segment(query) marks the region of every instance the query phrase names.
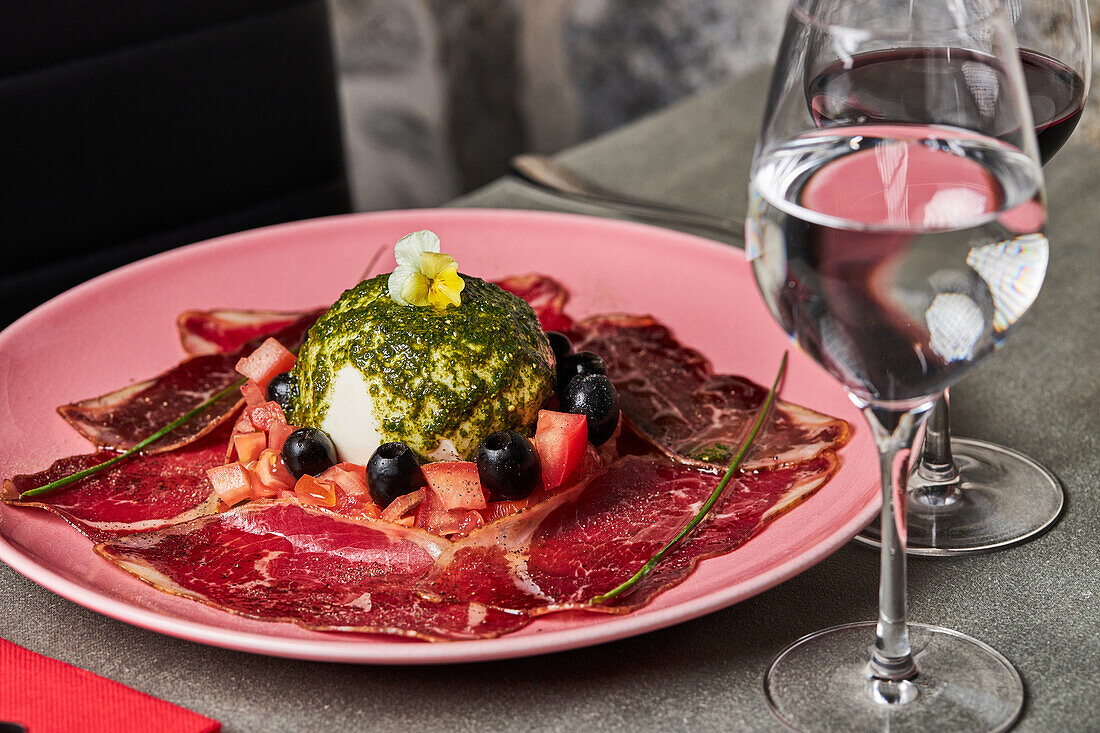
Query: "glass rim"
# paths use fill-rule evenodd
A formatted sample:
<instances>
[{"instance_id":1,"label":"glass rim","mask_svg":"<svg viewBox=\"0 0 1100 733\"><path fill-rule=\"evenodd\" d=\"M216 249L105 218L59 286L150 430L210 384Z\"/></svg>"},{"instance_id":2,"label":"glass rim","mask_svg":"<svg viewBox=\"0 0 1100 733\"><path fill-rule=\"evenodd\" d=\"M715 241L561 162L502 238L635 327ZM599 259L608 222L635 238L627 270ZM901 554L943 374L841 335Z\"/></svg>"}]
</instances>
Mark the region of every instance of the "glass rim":
<instances>
[{"instance_id":1,"label":"glass rim","mask_svg":"<svg viewBox=\"0 0 1100 733\"><path fill-rule=\"evenodd\" d=\"M820 5L819 0L791 0L790 12L798 17L803 23L834 35L846 35L851 37L872 36L878 39L891 40L898 39L920 44L920 39L913 34L911 24L899 22L880 26L876 24L862 25L849 25L832 21L824 17L821 8L813 8L812 5ZM989 14L983 17L975 17L969 13L967 17L973 19L974 24L987 25L1002 22L1007 29L1012 29L1013 25L1002 3L996 0L989 3ZM924 32L937 34L952 28L963 30L957 23L938 28L927 28ZM848 2L847 7L853 6Z\"/></svg>"},{"instance_id":2,"label":"glass rim","mask_svg":"<svg viewBox=\"0 0 1100 733\"><path fill-rule=\"evenodd\" d=\"M767 194L757 186L760 160L768 156L761 156L761 150L757 150L750 171L750 200L754 191L769 203L784 212L824 226L848 231L889 235L914 232L914 228L881 222L872 223L860 222L835 215L823 214L786 199ZM1044 223L1039 232L1018 234L1020 236L1045 235L1049 216L1046 203L1045 180L1041 165L1023 150L1003 140L984 136L962 128L939 124L919 125L912 126L940 131L951 137L959 136L997 145L1012 153L1026 157L1034 164L1035 188L1029 190L1028 197L1038 196L1043 206ZM985 225L997 220L1006 212L1002 207L946 225L920 227L920 233L933 233L946 232ZM876 125L849 124L820 128L800 137L829 137L843 134L848 131L871 131ZM905 141L911 143L919 143L918 137ZM907 123L894 123L899 127L907 127Z\"/></svg>"}]
</instances>

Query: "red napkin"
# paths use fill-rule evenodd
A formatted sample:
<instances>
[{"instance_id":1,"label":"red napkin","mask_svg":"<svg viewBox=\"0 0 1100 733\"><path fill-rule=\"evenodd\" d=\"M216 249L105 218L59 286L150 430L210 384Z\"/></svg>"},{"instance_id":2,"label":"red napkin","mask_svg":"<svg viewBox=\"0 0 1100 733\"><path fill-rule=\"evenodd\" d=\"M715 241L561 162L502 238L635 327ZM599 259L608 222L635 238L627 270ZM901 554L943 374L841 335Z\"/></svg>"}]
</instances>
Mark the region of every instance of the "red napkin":
<instances>
[{"instance_id":1,"label":"red napkin","mask_svg":"<svg viewBox=\"0 0 1100 733\"><path fill-rule=\"evenodd\" d=\"M21 723L31 733L135 733L153 731L160 733L215 733L222 728L219 722L70 665L35 653L0 638L0 674L5 682L0 687L0 721Z\"/></svg>"}]
</instances>

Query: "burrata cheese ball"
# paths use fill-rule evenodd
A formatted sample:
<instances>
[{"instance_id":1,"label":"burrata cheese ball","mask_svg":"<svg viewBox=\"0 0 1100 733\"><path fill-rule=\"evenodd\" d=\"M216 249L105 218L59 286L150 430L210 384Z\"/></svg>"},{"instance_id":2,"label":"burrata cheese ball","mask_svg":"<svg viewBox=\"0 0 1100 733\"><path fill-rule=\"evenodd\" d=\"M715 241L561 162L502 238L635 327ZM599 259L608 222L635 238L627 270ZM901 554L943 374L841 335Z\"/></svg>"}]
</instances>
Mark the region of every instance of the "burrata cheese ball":
<instances>
[{"instance_id":1,"label":"burrata cheese ball","mask_svg":"<svg viewBox=\"0 0 1100 733\"><path fill-rule=\"evenodd\" d=\"M554 353L533 311L525 301L488 282L466 275L460 305L443 309L398 304L387 291L387 275L381 275L349 289L310 329L293 371L297 387L291 404L293 425L320 428L332 438L340 460L365 465L380 444L393 441L405 443L422 461L472 460L481 441L496 430L511 429L530 434L540 408L553 391Z\"/></svg>"}]
</instances>

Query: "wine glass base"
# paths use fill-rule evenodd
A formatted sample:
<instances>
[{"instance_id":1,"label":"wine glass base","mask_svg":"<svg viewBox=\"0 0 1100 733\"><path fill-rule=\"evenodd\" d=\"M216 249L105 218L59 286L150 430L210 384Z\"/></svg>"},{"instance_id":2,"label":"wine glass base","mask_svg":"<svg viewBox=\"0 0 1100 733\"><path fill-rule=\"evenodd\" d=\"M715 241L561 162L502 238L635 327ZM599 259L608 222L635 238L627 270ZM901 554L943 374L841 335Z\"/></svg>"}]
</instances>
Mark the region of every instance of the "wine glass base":
<instances>
[{"instance_id":1,"label":"wine glass base","mask_svg":"<svg viewBox=\"0 0 1100 733\"><path fill-rule=\"evenodd\" d=\"M1064 502L1064 495L1060 482L1052 473L1025 455L995 444L967 438L951 438L951 448L959 474L959 499L952 503L938 506L925 503L919 499L921 480L917 474L911 475L909 484L907 554L922 556L943 556L994 551L1031 539L1050 527L1060 515ZM857 536L855 540L880 548L880 530L876 521Z\"/></svg>"},{"instance_id":2,"label":"wine glass base","mask_svg":"<svg viewBox=\"0 0 1100 733\"><path fill-rule=\"evenodd\" d=\"M986 644L952 630L921 624L909 624L910 641L918 671L914 678L897 683L876 684L867 669L875 634L875 622L864 622L838 626L815 632L791 644L774 660L765 677L764 686L769 709L786 725L797 731L913 731L950 730L959 733L1006 731L1020 715L1024 698L1022 680L1007 659Z\"/></svg>"}]
</instances>

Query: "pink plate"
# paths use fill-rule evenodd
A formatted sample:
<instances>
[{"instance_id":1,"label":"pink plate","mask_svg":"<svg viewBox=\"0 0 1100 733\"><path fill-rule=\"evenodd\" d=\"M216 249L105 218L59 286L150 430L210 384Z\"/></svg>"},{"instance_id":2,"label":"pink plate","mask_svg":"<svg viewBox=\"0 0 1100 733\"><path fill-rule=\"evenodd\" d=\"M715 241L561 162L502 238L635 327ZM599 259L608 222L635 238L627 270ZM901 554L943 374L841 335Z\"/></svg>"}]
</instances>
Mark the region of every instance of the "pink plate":
<instances>
[{"instance_id":1,"label":"pink plate","mask_svg":"<svg viewBox=\"0 0 1100 733\"><path fill-rule=\"evenodd\" d=\"M0 477L42 469L58 457L87 451L89 446L54 413L56 405L100 394L160 372L183 357L174 322L181 310L217 308L306 309L329 303L354 283L378 248L386 248L376 271L392 268L392 244L408 231L435 230L462 270L488 279L530 272L546 273L565 283L574 295L568 310L575 316L614 311L657 315L685 342L703 350L719 370L743 374L769 384L789 341L763 307L742 251L703 239L646 226L580 216L499 210L418 210L344 216L283 225L224 237L159 255L106 274L53 299L0 333ZM81 605L128 623L190 640L249 652L314 660L388 664L459 662L538 654L606 642L678 623L736 603L794 576L837 550L872 519L879 507L876 453L863 420L841 388L807 357L793 350L782 397L847 420L855 427L852 442L841 451L841 470L823 489L734 553L705 561L687 581L658 597L650 606L625 616L571 614L545 618L518 632L497 639L432 644L361 635L309 632L290 624L248 620L157 591L93 554L90 542L58 518L37 510L0 506L0 558L28 578Z\"/></svg>"}]
</instances>

